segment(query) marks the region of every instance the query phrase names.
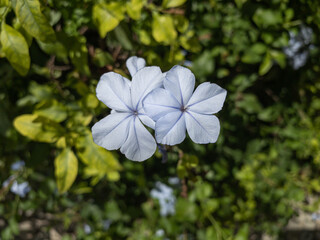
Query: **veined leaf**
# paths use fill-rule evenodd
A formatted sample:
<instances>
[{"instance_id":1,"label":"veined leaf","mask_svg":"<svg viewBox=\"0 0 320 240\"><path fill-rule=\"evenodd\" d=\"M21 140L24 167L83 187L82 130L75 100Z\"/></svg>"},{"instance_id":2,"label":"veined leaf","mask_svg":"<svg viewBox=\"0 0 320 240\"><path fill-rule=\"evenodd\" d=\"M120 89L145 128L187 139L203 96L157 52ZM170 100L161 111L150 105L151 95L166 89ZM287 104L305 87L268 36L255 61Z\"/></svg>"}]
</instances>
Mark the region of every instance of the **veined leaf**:
<instances>
[{"instance_id":1,"label":"veined leaf","mask_svg":"<svg viewBox=\"0 0 320 240\"><path fill-rule=\"evenodd\" d=\"M18 71L19 74L23 75L23 76L27 74L30 67L30 61L29 50L28 45L22 34L20 33L16 30L8 25L4 23L2 25L0 36L0 40L2 47L2 51L5 53L6 57L14 69Z\"/></svg>"},{"instance_id":2,"label":"veined leaf","mask_svg":"<svg viewBox=\"0 0 320 240\"><path fill-rule=\"evenodd\" d=\"M78 171L78 161L75 155L71 149L69 148L65 148L55 159L54 163L55 167L55 173L58 189L60 193L66 192L71 186L76 178Z\"/></svg>"},{"instance_id":3,"label":"veined leaf","mask_svg":"<svg viewBox=\"0 0 320 240\"><path fill-rule=\"evenodd\" d=\"M39 0L12 0L12 5L15 12L21 24L26 31L31 35L39 40L43 42L51 42L55 40L55 34L53 30L45 16L41 13Z\"/></svg>"},{"instance_id":4,"label":"veined leaf","mask_svg":"<svg viewBox=\"0 0 320 240\"><path fill-rule=\"evenodd\" d=\"M162 42L165 44L169 44L173 42L176 38L177 37L177 33L174 27L173 18L169 15L164 15L155 14L153 15L152 30L152 34L154 38L157 42Z\"/></svg>"},{"instance_id":5,"label":"veined leaf","mask_svg":"<svg viewBox=\"0 0 320 240\"><path fill-rule=\"evenodd\" d=\"M17 116L19 117L15 118L13 123L15 128L16 128L19 133L33 140L41 142L53 143L54 142L59 138L63 130L61 126L55 122L50 120L46 118L35 115L29 114L24 114L26 115Z\"/></svg>"},{"instance_id":6,"label":"veined leaf","mask_svg":"<svg viewBox=\"0 0 320 240\"><path fill-rule=\"evenodd\" d=\"M114 29L120 22L124 17L124 6L119 2L113 2L109 4L102 3L96 4L93 6L93 10L92 14L93 16L93 20L95 24L98 28L100 36L104 38L108 32Z\"/></svg>"},{"instance_id":7,"label":"veined leaf","mask_svg":"<svg viewBox=\"0 0 320 240\"><path fill-rule=\"evenodd\" d=\"M182 5L187 1L185 0L163 0L162 6L166 8L170 8L177 7Z\"/></svg>"},{"instance_id":8,"label":"veined leaf","mask_svg":"<svg viewBox=\"0 0 320 240\"><path fill-rule=\"evenodd\" d=\"M76 145L78 151L77 153L82 161L86 166L84 172L87 177L98 177L98 179L102 179L105 175L110 181L117 181L120 176L118 172L121 168L121 166L112 154L108 151L101 147L100 147L93 142L91 134L88 130L85 136L78 138Z\"/></svg>"}]
</instances>

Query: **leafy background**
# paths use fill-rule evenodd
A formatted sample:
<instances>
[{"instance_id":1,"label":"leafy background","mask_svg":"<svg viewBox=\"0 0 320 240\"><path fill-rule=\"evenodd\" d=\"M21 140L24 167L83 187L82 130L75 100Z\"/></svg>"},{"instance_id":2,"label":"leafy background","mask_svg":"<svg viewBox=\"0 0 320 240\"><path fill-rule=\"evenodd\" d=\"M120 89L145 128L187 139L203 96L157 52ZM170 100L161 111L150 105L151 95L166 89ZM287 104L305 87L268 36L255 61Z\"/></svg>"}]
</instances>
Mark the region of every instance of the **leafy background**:
<instances>
[{"instance_id":1,"label":"leafy background","mask_svg":"<svg viewBox=\"0 0 320 240\"><path fill-rule=\"evenodd\" d=\"M311 0L228 0L224 1L148 0L73 0L0 0L0 183L0 219L1 239L140 239L236 239L261 239L265 233L277 239L285 239L283 228L298 211L313 213L319 210L320 172L320 41L320 2ZM178 146L167 148L167 161L160 151L152 158L142 163L131 162L116 151L110 152L93 144L90 127L110 111L95 97L95 88L100 75L111 70L128 77L125 60L134 55L144 57L149 65L159 65L164 72L176 64L190 67L196 76L198 84L205 81L215 82L227 90L228 94L223 110L218 114L221 124L221 133L217 144L198 145L187 139ZM174 201L174 213L160 215L161 203L150 194L160 182L171 187ZM27 182L30 188L27 194L13 194L13 184ZM11 166L19 160L26 164L18 169Z\"/></svg>"}]
</instances>

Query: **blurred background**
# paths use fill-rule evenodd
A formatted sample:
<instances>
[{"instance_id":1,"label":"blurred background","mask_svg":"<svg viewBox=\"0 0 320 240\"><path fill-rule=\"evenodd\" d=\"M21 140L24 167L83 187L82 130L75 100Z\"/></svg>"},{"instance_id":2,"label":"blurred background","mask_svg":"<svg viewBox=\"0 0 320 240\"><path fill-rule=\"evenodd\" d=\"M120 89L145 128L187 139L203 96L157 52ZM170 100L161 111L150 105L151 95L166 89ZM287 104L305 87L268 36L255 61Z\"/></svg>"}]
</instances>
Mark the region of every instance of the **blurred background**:
<instances>
[{"instance_id":1,"label":"blurred background","mask_svg":"<svg viewBox=\"0 0 320 240\"><path fill-rule=\"evenodd\" d=\"M312 0L207 0L200 1L178 0L0 0L0 239L5 240L17 239L90 240L100 239L157 240L268 240L273 239L304 240L320 239L318 228L320 224L320 41L320 2ZM165 72L177 63L190 68L196 76L196 86L205 81L219 84L229 92L222 110L217 114L221 123L221 131L217 144L197 145L188 138L178 146L163 148L150 159L141 163L132 162L117 151L106 151L93 143L90 129L93 124L108 114L110 110L95 97L96 83L104 72L113 71L129 77L124 61L131 56L145 57L148 65L158 65Z\"/></svg>"}]
</instances>

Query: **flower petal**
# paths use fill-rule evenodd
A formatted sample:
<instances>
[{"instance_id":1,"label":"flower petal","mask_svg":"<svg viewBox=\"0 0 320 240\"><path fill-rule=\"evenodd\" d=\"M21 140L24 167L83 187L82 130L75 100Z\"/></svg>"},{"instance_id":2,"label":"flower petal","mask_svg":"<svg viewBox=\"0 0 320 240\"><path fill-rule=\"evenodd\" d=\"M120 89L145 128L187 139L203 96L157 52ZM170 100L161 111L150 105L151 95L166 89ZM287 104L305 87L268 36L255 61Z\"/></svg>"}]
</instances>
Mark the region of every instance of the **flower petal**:
<instances>
[{"instance_id":1,"label":"flower petal","mask_svg":"<svg viewBox=\"0 0 320 240\"><path fill-rule=\"evenodd\" d=\"M145 112L143 108L140 111L139 109L139 113L138 116L142 123L147 126L153 129L155 129L155 123Z\"/></svg>"},{"instance_id":2,"label":"flower petal","mask_svg":"<svg viewBox=\"0 0 320 240\"><path fill-rule=\"evenodd\" d=\"M216 142L219 135L220 129L220 125L219 121L217 117L213 115L208 115L200 114L192 112L186 112L186 127L189 135L192 140L196 143L204 144Z\"/></svg>"},{"instance_id":3,"label":"flower petal","mask_svg":"<svg viewBox=\"0 0 320 240\"><path fill-rule=\"evenodd\" d=\"M162 117L156 122L156 126L155 130L156 134L156 139L158 143L160 143L168 145L173 145L181 143L185 138L186 134L186 126L184 113L179 110L177 110L177 111L169 113Z\"/></svg>"},{"instance_id":4,"label":"flower petal","mask_svg":"<svg viewBox=\"0 0 320 240\"><path fill-rule=\"evenodd\" d=\"M138 110L143 107L142 106L142 101L145 96L154 89L157 88L161 87L163 83L163 75L159 67L158 67L152 66L154 67L146 67L137 72L134 76L132 80L131 90L132 98L132 103L134 110Z\"/></svg>"},{"instance_id":5,"label":"flower petal","mask_svg":"<svg viewBox=\"0 0 320 240\"><path fill-rule=\"evenodd\" d=\"M227 91L216 84L212 84L208 82L206 82L199 85L193 94L188 103L188 107L191 111L204 114L211 114L219 112L221 109L225 100L227 93Z\"/></svg>"},{"instance_id":6,"label":"flower petal","mask_svg":"<svg viewBox=\"0 0 320 240\"><path fill-rule=\"evenodd\" d=\"M180 110L180 105L179 103L173 95L168 91L162 88L157 88L151 92L144 98L143 103L143 108L147 115L151 117L154 121L156 121L161 117L171 112L178 111Z\"/></svg>"},{"instance_id":7,"label":"flower petal","mask_svg":"<svg viewBox=\"0 0 320 240\"><path fill-rule=\"evenodd\" d=\"M118 74L113 72L109 72L102 75L96 89L97 98L110 108L120 111L127 111L132 109L131 99L130 88L126 81L122 76Z\"/></svg>"},{"instance_id":8,"label":"flower petal","mask_svg":"<svg viewBox=\"0 0 320 240\"><path fill-rule=\"evenodd\" d=\"M145 67L146 63L146 62L143 58L139 58L135 56L134 56L127 59L126 64L127 67L129 71L131 76L133 77L139 70Z\"/></svg>"},{"instance_id":9,"label":"flower petal","mask_svg":"<svg viewBox=\"0 0 320 240\"><path fill-rule=\"evenodd\" d=\"M131 118L129 132L127 139L120 149L121 152L129 159L135 161L143 161L151 157L154 153L156 149L156 143L154 139L147 129L145 128L137 117L133 117L135 118Z\"/></svg>"},{"instance_id":10,"label":"flower petal","mask_svg":"<svg viewBox=\"0 0 320 240\"><path fill-rule=\"evenodd\" d=\"M164 82L164 87L173 94L174 97L178 100L181 105L185 106L189 100L191 96L194 89L195 81L195 77L193 73L187 68L180 66L176 65L167 72Z\"/></svg>"},{"instance_id":11,"label":"flower petal","mask_svg":"<svg viewBox=\"0 0 320 240\"><path fill-rule=\"evenodd\" d=\"M98 122L92 127L92 131L93 139L96 144L105 148L109 150L114 150L120 148L128 137L130 119L133 119L132 114L128 113L122 113L116 112L109 115Z\"/></svg>"}]
</instances>

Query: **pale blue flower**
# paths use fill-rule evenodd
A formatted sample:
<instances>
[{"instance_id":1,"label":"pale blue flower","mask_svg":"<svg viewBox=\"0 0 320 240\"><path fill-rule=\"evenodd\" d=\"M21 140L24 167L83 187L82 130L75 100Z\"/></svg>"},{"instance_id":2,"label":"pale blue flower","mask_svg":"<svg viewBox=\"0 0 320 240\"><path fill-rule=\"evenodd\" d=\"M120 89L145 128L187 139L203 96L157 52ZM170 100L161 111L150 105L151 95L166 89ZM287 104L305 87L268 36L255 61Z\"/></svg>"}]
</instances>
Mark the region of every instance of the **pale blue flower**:
<instances>
[{"instance_id":1,"label":"pale blue flower","mask_svg":"<svg viewBox=\"0 0 320 240\"><path fill-rule=\"evenodd\" d=\"M8 187L11 182L12 184L10 188L10 191L15 194L20 196L21 197L25 197L28 192L30 192L31 188L29 185L29 183L27 182L18 183L17 180L14 179L14 176L10 176L7 180L3 182L2 186L4 187Z\"/></svg>"},{"instance_id":2,"label":"pale blue flower","mask_svg":"<svg viewBox=\"0 0 320 240\"><path fill-rule=\"evenodd\" d=\"M156 199L159 201L160 207L160 215L162 216L166 216L170 214L174 214L175 212L175 197L173 194L173 189L168 186L167 185L160 182L156 182L156 188L151 190L151 197Z\"/></svg>"},{"instance_id":3,"label":"pale blue flower","mask_svg":"<svg viewBox=\"0 0 320 240\"><path fill-rule=\"evenodd\" d=\"M289 59L290 64L292 65L293 69L297 70L305 65L308 59L310 52L310 50L315 46L311 44L312 40L313 33L312 29L306 26L302 25L300 27L300 31L297 33L293 33L291 30L289 33L290 39L287 47L284 48L284 52Z\"/></svg>"},{"instance_id":4,"label":"pale blue flower","mask_svg":"<svg viewBox=\"0 0 320 240\"><path fill-rule=\"evenodd\" d=\"M146 95L153 90L162 86L163 78L163 74L158 66L145 67L145 61L140 58L132 57L127 60L127 66L132 76L132 81L131 81L116 73L112 72L106 73L102 75L96 89L97 98L110 108L112 109L111 114L96 123L92 128L93 139L95 143L109 150L119 149L128 159L136 161L143 161L149 158L154 154L157 145L153 137L143 125L142 122L149 127L154 128L155 124L153 120L146 115L142 107L142 101Z\"/></svg>"},{"instance_id":5,"label":"pale blue flower","mask_svg":"<svg viewBox=\"0 0 320 240\"><path fill-rule=\"evenodd\" d=\"M19 183L16 181L14 181L12 185L10 190L15 194L20 196L21 197L25 197L28 192L30 192L31 188L28 183L29 182L25 182Z\"/></svg>"},{"instance_id":6,"label":"pale blue flower","mask_svg":"<svg viewBox=\"0 0 320 240\"><path fill-rule=\"evenodd\" d=\"M112 224L112 220L106 219L102 221L102 226L104 230L108 230L109 229L111 224Z\"/></svg>"},{"instance_id":7,"label":"pale blue flower","mask_svg":"<svg viewBox=\"0 0 320 240\"><path fill-rule=\"evenodd\" d=\"M195 84L195 78L193 73L187 68L179 66L174 66L166 75L163 82L164 88L159 88L154 90L144 99L143 104L146 114L152 118L156 123L155 130L155 134L157 142L162 144L173 145L181 143L186 138L186 129L190 137L195 143L203 144L216 142L220 131L220 124L218 118L212 114L219 112L222 107L226 97L226 90L213 83L206 82L199 85L197 89L193 92Z\"/></svg>"},{"instance_id":8,"label":"pale blue flower","mask_svg":"<svg viewBox=\"0 0 320 240\"><path fill-rule=\"evenodd\" d=\"M83 228L85 233L87 234L91 234L92 233L92 229L90 225L86 224L84 224Z\"/></svg>"},{"instance_id":9,"label":"pale blue flower","mask_svg":"<svg viewBox=\"0 0 320 240\"><path fill-rule=\"evenodd\" d=\"M25 166L25 162L21 160L19 161L18 161L12 164L11 166L11 170L16 171L20 170L21 169Z\"/></svg>"}]
</instances>

